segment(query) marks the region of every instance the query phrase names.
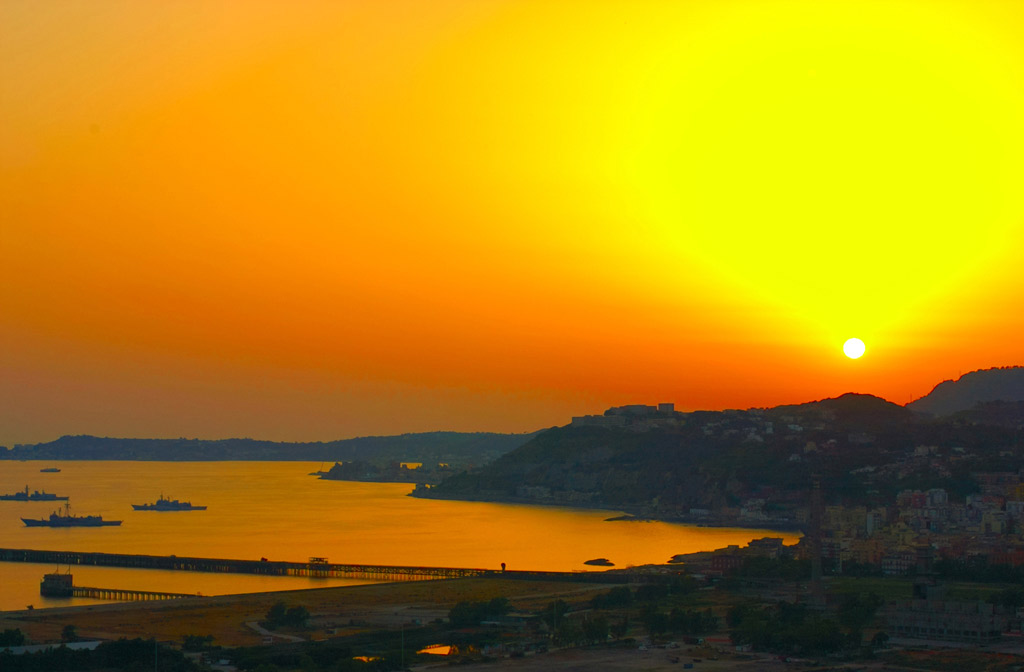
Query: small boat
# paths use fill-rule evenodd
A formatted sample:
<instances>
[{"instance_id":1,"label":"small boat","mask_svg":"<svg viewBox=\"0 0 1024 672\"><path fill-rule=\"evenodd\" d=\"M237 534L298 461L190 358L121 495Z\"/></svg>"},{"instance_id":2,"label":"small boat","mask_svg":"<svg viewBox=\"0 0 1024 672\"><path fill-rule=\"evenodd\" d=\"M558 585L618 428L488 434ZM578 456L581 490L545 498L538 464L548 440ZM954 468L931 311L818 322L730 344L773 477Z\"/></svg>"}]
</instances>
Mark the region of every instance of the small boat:
<instances>
[{"instance_id":1,"label":"small boat","mask_svg":"<svg viewBox=\"0 0 1024 672\"><path fill-rule=\"evenodd\" d=\"M206 510L207 506L194 505L189 502L183 502L176 500L168 500L161 494L160 498L154 503L137 505L133 504L133 509L139 511L179 511Z\"/></svg>"},{"instance_id":2,"label":"small boat","mask_svg":"<svg viewBox=\"0 0 1024 672\"><path fill-rule=\"evenodd\" d=\"M36 490L30 493L27 484L24 491L11 494L6 494L0 495L0 500L5 501L49 501L68 500L68 496L59 496L54 494Z\"/></svg>"},{"instance_id":3,"label":"small boat","mask_svg":"<svg viewBox=\"0 0 1024 672\"><path fill-rule=\"evenodd\" d=\"M62 470L56 467L50 467L46 468L40 469L40 473L58 473Z\"/></svg>"},{"instance_id":4,"label":"small boat","mask_svg":"<svg viewBox=\"0 0 1024 672\"><path fill-rule=\"evenodd\" d=\"M102 516L76 516L69 513L69 504L65 503L65 513L55 512L51 513L48 518L38 519L30 519L22 518L25 525L31 527L85 527L118 526L122 524L122 520L110 521L103 520Z\"/></svg>"}]
</instances>

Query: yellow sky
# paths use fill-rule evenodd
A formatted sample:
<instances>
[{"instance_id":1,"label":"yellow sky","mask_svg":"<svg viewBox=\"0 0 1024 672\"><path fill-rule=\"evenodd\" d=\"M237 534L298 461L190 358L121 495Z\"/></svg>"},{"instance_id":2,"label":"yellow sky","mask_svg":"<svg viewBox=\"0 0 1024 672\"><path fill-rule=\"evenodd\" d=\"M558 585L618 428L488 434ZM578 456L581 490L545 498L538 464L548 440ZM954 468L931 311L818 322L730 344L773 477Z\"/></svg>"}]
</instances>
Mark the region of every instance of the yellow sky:
<instances>
[{"instance_id":1,"label":"yellow sky","mask_svg":"<svg viewBox=\"0 0 1024 672\"><path fill-rule=\"evenodd\" d=\"M620 403L674 401L683 409L764 406L865 391L905 404L944 379L978 368L1022 363L1024 169L1024 5L1008 2L852 2L692 0L688 2L254 2L238 3L8 2L0 13L0 444L41 441L72 432L120 436L240 436L300 441L438 429L528 431ZM840 347L852 335L868 343L864 359L848 361Z\"/></svg>"}]
</instances>

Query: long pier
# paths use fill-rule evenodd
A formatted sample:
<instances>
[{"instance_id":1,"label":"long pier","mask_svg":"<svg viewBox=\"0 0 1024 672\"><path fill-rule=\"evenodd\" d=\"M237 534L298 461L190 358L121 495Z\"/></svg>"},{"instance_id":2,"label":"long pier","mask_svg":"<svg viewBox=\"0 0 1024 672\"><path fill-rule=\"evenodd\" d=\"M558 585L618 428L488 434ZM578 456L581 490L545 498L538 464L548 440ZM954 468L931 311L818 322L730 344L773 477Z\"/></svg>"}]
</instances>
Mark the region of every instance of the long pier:
<instances>
[{"instance_id":1,"label":"long pier","mask_svg":"<svg viewBox=\"0 0 1024 672\"><path fill-rule=\"evenodd\" d=\"M100 566L128 568L251 574L279 576L302 576L324 578L354 578L390 580L421 580L473 577L501 574L500 570L462 568L398 566L331 563L321 561L311 562L202 558L194 557L139 555L93 552L60 551L0 548L0 561L82 566Z\"/></svg>"},{"instance_id":2,"label":"long pier","mask_svg":"<svg viewBox=\"0 0 1024 672\"><path fill-rule=\"evenodd\" d=\"M620 575L599 571L577 572L531 571L507 571L496 569L383 565L369 564L329 563L323 558L312 558L310 562L203 558L194 557L141 555L110 553L0 548L0 562L23 562L72 566L102 566L127 568L250 574L280 576L299 576L323 578L352 578L388 581L430 580L472 577L547 580L566 580L608 583L620 583L630 580Z\"/></svg>"},{"instance_id":3,"label":"long pier","mask_svg":"<svg viewBox=\"0 0 1024 672\"><path fill-rule=\"evenodd\" d=\"M147 601L192 598L200 597L200 595L133 590L72 586L72 596L99 599L104 599L118 601Z\"/></svg>"}]
</instances>

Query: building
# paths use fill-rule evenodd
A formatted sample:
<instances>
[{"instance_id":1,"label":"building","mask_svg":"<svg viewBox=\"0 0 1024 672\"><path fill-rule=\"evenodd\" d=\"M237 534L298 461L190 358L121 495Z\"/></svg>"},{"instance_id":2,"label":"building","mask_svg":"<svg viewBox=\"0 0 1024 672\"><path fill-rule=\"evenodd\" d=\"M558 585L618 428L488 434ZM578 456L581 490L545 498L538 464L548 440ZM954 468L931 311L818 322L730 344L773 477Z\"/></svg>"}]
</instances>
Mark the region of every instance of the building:
<instances>
[{"instance_id":1,"label":"building","mask_svg":"<svg viewBox=\"0 0 1024 672\"><path fill-rule=\"evenodd\" d=\"M783 538L769 537L751 540L748 544L748 552L752 555L766 557L776 559L786 554L786 548L783 543Z\"/></svg>"},{"instance_id":2,"label":"building","mask_svg":"<svg viewBox=\"0 0 1024 672\"><path fill-rule=\"evenodd\" d=\"M916 566L916 554L913 550L907 549L896 549L885 554L882 558L882 570L885 575L905 575L911 568Z\"/></svg>"},{"instance_id":3,"label":"building","mask_svg":"<svg viewBox=\"0 0 1024 672\"><path fill-rule=\"evenodd\" d=\"M626 417L621 415L588 415L584 416L576 416L572 418L571 425L576 426L607 427L622 427L626 425Z\"/></svg>"},{"instance_id":4,"label":"building","mask_svg":"<svg viewBox=\"0 0 1024 672\"><path fill-rule=\"evenodd\" d=\"M895 637L978 643L990 642L1000 638L1007 627L1009 621L1000 608L982 601L970 602L950 601L927 599L918 599L902 603L889 610L887 617L889 632Z\"/></svg>"}]
</instances>

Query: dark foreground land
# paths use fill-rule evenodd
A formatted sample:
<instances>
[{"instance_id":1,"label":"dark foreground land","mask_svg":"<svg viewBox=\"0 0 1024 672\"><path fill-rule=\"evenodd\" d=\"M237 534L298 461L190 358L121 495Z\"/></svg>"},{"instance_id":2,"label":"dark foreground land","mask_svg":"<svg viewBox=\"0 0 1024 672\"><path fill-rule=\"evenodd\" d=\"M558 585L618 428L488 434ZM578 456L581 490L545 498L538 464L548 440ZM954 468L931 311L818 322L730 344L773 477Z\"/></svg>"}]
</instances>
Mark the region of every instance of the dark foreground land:
<instances>
[{"instance_id":1,"label":"dark foreground land","mask_svg":"<svg viewBox=\"0 0 1024 672\"><path fill-rule=\"evenodd\" d=\"M828 605L822 613L806 609L807 585L804 581L730 581L712 587L660 570L652 574L625 576L620 584L478 578L412 582L201 598L197 600L117 604L0 613L0 632L20 631L30 643L58 643L72 634L78 640L144 639L146 663L123 669L153 669L154 639L165 653L160 670L231 669L214 667L225 659L239 669L263 672L422 669L457 665L460 670L535 672L561 670L878 670L1010 671L1024 669L1024 642L1011 635L982 646L937 642L885 641L885 603L910 591L909 579L836 579L826 582ZM786 649L737 650L734 640L764 635L760 627L789 629L793 638ZM982 596L1000 587L980 584L951 585L954 594ZM87 667L29 667L0 652L0 669L96 669ZM282 612L302 612L301 623L267 622L275 607ZM416 653L434 644L454 645L450 656ZM880 596L879 610L862 610L870 595ZM496 603L502 607L500 617L486 610ZM167 649L186 650L188 660Z\"/></svg>"},{"instance_id":2,"label":"dark foreground land","mask_svg":"<svg viewBox=\"0 0 1024 672\"><path fill-rule=\"evenodd\" d=\"M185 601L141 602L6 612L0 612L0 630L19 627L34 643L60 642L63 628L73 624L80 639L154 638L162 642L182 642L185 635L213 635L214 643L229 647L261 645L267 636L247 624L263 621L270 608L281 600L291 607L305 607L311 618L301 630L281 630L276 640L285 641L292 637L315 641L380 629L411 627L448 616L449 609L460 601L488 600L505 595L526 609L554 596L568 597L606 590L607 586L572 583L470 579L463 580L398 582L387 584L207 597Z\"/></svg>"}]
</instances>

